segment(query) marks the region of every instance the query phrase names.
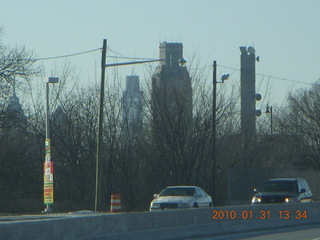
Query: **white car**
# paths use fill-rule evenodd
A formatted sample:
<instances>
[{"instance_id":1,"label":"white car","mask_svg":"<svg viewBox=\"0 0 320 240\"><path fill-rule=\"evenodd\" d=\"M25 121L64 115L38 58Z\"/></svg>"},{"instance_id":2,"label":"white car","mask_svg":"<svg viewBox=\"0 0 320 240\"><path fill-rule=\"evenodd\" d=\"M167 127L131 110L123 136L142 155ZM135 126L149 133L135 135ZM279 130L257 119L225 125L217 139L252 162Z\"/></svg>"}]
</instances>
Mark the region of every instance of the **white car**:
<instances>
[{"instance_id":1,"label":"white car","mask_svg":"<svg viewBox=\"0 0 320 240\"><path fill-rule=\"evenodd\" d=\"M204 207L213 207L212 199L202 188L195 186L169 186L162 190L160 194L155 194L153 200L150 205L150 211L158 210L171 209L191 208Z\"/></svg>"}]
</instances>

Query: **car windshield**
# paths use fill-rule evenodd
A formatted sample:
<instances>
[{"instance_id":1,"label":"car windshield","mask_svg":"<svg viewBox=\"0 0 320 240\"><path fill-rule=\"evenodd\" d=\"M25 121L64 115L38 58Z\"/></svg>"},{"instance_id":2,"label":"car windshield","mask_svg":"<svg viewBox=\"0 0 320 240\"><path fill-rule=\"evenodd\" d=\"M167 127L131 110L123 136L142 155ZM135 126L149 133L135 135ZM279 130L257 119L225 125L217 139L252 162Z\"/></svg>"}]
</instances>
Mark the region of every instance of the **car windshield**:
<instances>
[{"instance_id":1,"label":"car windshield","mask_svg":"<svg viewBox=\"0 0 320 240\"><path fill-rule=\"evenodd\" d=\"M193 188L166 188L161 192L159 196L193 196L195 192L195 189Z\"/></svg>"},{"instance_id":2,"label":"car windshield","mask_svg":"<svg viewBox=\"0 0 320 240\"><path fill-rule=\"evenodd\" d=\"M264 183L263 186L262 185L260 192L285 192L296 193L297 191L297 183L294 181L271 181Z\"/></svg>"}]
</instances>

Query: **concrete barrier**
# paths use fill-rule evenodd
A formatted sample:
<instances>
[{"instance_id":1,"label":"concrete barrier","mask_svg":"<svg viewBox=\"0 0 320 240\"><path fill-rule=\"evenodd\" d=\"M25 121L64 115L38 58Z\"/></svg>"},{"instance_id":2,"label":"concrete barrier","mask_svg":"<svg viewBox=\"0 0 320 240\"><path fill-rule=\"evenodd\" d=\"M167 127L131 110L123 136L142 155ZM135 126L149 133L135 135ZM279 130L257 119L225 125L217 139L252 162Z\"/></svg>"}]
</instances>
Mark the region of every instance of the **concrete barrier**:
<instances>
[{"instance_id":1,"label":"concrete barrier","mask_svg":"<svg viewBox=\"0 0 320 240\"><path fill-rule=\"evenodd\" d=\"M159 239L163 240L168 239L185 239L195 237L215 236L227 234L293 226L320 223L320 203L315 203L293 204L281 204L249 206L236 206L200 209L176 210L153 212L109 214L70 215L56 216L58 218L38 219L0 222L0 240L31 240L54 240L61 239L71 240L75 239L84 240L130 240Z\"/></svg>"}]
</instances>

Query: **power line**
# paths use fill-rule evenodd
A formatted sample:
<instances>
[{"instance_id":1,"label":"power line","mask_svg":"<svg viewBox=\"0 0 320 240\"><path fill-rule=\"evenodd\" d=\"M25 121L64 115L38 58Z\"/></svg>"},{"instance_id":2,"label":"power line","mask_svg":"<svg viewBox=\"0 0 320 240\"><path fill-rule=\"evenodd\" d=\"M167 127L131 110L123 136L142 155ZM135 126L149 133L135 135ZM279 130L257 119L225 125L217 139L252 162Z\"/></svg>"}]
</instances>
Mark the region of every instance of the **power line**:
<instances>
[{"instance_id":1,"label":"power line","mask_svg":"<svg viewBox=\"0 0 320 240\"><path fill-rule=\"evenodd\" d=\"M103 49L101 48L98 48L90 50L76 53L64 55L49 57L45 57L33 59L33 61L39 61L57 59L62 58L71 57L97 51ZM301 81L284 78L271 75L256 73L256 75L269 78L272 79L276 79L284 81L292 82L297 83L309 85L314 85L311 83L309 83ZM154 60L154 58L131 57L126 56L115 51L109 48L108 47L108 51L109 51L122 56L106 56L109 58L125 59L138 60ZM222 65L216 65L223 68L230 69L236 71L241 71L240 69ZM206 69L204 68L212 67L212 65L206 65L208 66L201 67L201 69Z\"/></svg>"},{"instance_id":2,"label":"power line","mask_svg":"<svg viewBox=\"0 0 320 240\"><path fill-rule=\"evenodd\" d=\"M280 80L291 82L303 84L309 85L313 85L313 83L309 83L301 81L289 79L284 78L270 75L261 74L257 73L256 75L264 77L267 77Z\"/></svg>"},{"instance_id":3,"label":"power line","mask_svg":"<svg viewBox=\"0 0 320 240\"><path fill-rule=\"evenodd\" d=\"M126 56L116 51L115 51L109 47L108 47L107 51L110 52L114 53L115 54L119 55L123 57L127 57Z\"/></svg>"},{"instance_id":4,"label":"power line","mask_svg":"<svg viewBox=\"0 0 320 240\"><path fill-rule=\"evenodd\" d=\"M49 60L61 58L71 57L79 55L85 54L96 51L101 50L101 48L96 48L98 49L94 49L86 51L70 54L57 56L49 57L47 57L37 58L33 60L35 61Z\"/></svg>"},{"instance_id":5,"label":"power line","mask_svg":"<svg viewBox=\"0 0 320 240\"><path fill-rule=\"evenodd\" d=\"M120 56L109 56L107 55L108 58L115 58L122 59L137 60L155 60L154 58L150 58L134 57L129 57L122 54L113 50L110 48L106 49L110 52L114 53L115 54Z\"/></svg>"},{"instance_id":6,"label":"power line","mask_svg":"<svg viewBox=\"0 0 320 240\"><path fill-rule=\"evenodd\" d=\"M64 55L48 57L45 57L33 59L33 61L38 61L49 60L62 58L71 57L79 55L86 54L88 53L97 51L103 49L101 48L96 48L98 49L94 49L86 51L75 53ZM121 54L110 49L107 49L114 53L121 55L123 56L106 56L109 58L128 59L137 60L154 60L154 58L150 58L134 57L128 57Z\"/></svg>"},{"instance_id":7,"label":"power line","mask_svg":"<svg viewBox=\"0 0 320 240\"><path fill-rule=\"evenodd\" d=\"M269 78L272 79L276 79L284 81L292 82L297 83L309 85L313 85L313 83L309 83L301 81L289 79L275 76L271 75L262 74L258 73L256 73L256 75ZM240 71L242 70L235 68L229 67L227 66L219 65L217 66L222 67L224 68L233 70L241 72Z\"/></svg>"},{"instance_id":8,"label":"power line","mask_svg":"<svg viewBox=\"0 0 320 240\"><path fill-rule=\"evenodd\" d=\"M139 60L156 60L153 58L143 58L139 57L141 58L137 57L128 57L122 56L124 57L114 56L106 56L109 58L113 58L124 59Z\"/></svg>"}]
</instances>

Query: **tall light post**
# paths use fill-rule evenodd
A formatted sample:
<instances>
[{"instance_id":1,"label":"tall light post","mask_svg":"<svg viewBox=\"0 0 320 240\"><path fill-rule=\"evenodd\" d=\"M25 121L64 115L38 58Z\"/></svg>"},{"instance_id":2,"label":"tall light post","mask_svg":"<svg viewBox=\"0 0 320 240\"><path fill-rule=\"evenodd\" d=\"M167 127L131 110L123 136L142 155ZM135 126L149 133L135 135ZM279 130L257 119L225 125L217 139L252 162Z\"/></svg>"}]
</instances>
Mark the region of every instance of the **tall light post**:
<instances>
[{"instance_id":1,"label":"tall light post","mask_svg":"<svg viewBox=\"0 0 320 240\"><path fill-rule=\"evenodd\" d=\"M52 210L50 206L54 203L54 197L53 199L54 194L53 189L53 162L51 161L51 157L50 124L50 113L49 92L49 84L52 83L50 84L58 83L59 79L58 77L49 77L48 81L46 83L46 131L45 148L45 152L44 173L44 204L46 205L46 209L44 211L45 213L49 213L53 211Z\"/></svg>"},{"instance_id":2,"label":"tall light post","mask_svg":"<svg viewBox=\"0 0 320 240\"><path fill-rule=\"evenodd\" d=\"M214 59L213 64L213 106L212 129L212 136L213 140L212 145L213 150L212 163L212 170L211 168L212 174L213 194L215 195L217 191L216 178L216 124L216 114L217 90L217 83L222 83L229 78L229 74L226 74L221 77L221 82L217 82L217 63ZM216 202L215 198L213 198L214 203Z\"/></svg>"},{"instance_id":3,"label":"tall light post","mask_svg":"<svg viewBox=\"0 0 320 240\"><path fill-rule=\"evenodd\" d=\"M270 132L272 136L273 134L273 110L272 106L269 106L269 104L267 104L266 111L265 113L270 114Z\"/></svg>"}]
</instances>

